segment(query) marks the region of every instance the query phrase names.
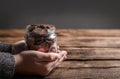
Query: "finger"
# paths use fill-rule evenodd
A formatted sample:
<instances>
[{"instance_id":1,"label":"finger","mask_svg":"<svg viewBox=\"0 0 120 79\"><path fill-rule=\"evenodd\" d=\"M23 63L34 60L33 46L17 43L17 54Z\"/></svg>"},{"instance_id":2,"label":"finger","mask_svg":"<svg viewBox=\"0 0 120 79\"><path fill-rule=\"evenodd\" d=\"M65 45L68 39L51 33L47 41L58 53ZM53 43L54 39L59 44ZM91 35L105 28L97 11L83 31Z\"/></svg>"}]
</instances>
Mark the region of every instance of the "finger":
<instances>
[{"instance_id":1,"label":"finger","mask_svg":"<svg viewBox=\"0 0 120 79\"><path fill-rule=\"evenodd\" d=\"M65 57L66 55L67 57L67 51L62 51L58 54L60 54Z\"/></svg>"},{"instance_id":2,"label":"finger","mask_svg":"<svg viewBox=\"0 0 120 79\"><path fill-rule=\"evenodd\" d=\"M39 64L45 65L43 66L47 66L46 67L49 71L50 72L51 71L61 63L64 59L67 53L65 52L67 51L63 51L59 54L61 57L54 61L50 62L42 62Z\"/></svg>"},{"instance_id":3,"label":"finger","mask_svg":"<svg viewBox=\"0 0 120 79\"><path fill-rule=\"evenodd\" d=\"M58 44L57 47L58 50L60 48Z\"/></svg>"},{"instance_id":4,"label":"finger","mask_svg":"<svg viewBox=\"0 0 120 79\"><path fill-rule=\"evenodd\" d=\"M67 59L67 51L63 51L64 53L64 60Z\"/></svg>"},{"instance_id":5,"label":"finger","mask_svg":"<svg viewBox=\"0 0 120 79\"><path fill-rule=\"evenodd\" d=\"M44 61L36 64L41 65L42 65L46 67L50 73L50 71L51 71L61 63L64 59L64 57L60 57L62 58L55 60L57 61L47 62Z\"/></svg>"},{"instance_id":6,"label":"finger","mask_svg":"<svg viewBox=\"0 0 120 79\"><path fill-rule=\"evenodd\" d=\"M57 60L56 63L54 67L58 66L65 58L67 54L67 52L66 51L62 51L61 50L62 56L59 60L58 58L58 62Z\"/></svg>"},{"instance_id":7,"label":"finger","mask_svg":"<svg viewBox=\"0 0 120 79\"><path fill-rule=\"evenodd\" d=\"M50 70L51 70L58 66L65 58L67 54L67 52L65 51L61 51L61 53L60 53L62 57L58 59L54 62L53 63L50 68Z\"/></svg>"},{"instance_id":8,"label":"finger","mask_svg":"<svg viewBox=\"0 0 120 79\"><path fill-rule=\"evenodd\" d=\"M58 50L59 53L51 53L53 52L49 53L43 53L46 54L45 59L44 57L45 61L53 61L57 59L59 59L63 56L68 54L67 53L66 51L62 51Z\"/></svg>"},{"instance_id":9,"label":"finger","mask_svg":"<svg viewBox=\"0 0 120 79\"><path fill-rule=\"evenodd\" d=\"M65 51L59 51L59 53L48 53L51 54L51 57L56 57L53 55L57 55L56 59L60 59L62 57L67 55L67 52Z\"/></svg>"},{"instance_id":10,"label":"finger","mask_svg":"<svg viewBox=\"0 0 120 79\"><path fill-rule=\"evenodd\" d=\"M64 56L64 60L67 59L67 56Z\"/></svg>"},{"instance_id":11,"label":"finger","mask_svg":"<svg viewBox=\"0 0 120 79\"><path fill-rule=\"evenodd\" d=\"M65 54L63 55L67 55L67 51L63 51L61 52Z\"/></svg>"},{"instance_id":12,"label":"finger","mask_svg":"<svg viewBox=\"0 0 120 79\"><path fill-rule=\"evenodd\" d=\"M57 53L60 53L62 51L58 50L57 49Z\"/></svg>"},{"instance_id":13,"label":"finger","mask_svg":"<svg viewBox=\"0 0 120 79\"><path fill-rule=\"evenodd\" d=\"M39 52L39 60L42 61L53 61L61 57L62 56L56 53L47 53Z\"/></svg>"},{"instance_id":14,"label":"finger","mask_svg":"<svg viewBox=\"0 0 120 79\"><path fill-rule=\"evenodd\" d=\"M49 65L49 70L51 71L55 68L64 60L64 56L62 57L51 64L51 68Z\"/></svg>"},{"instance_id":15,"label":"finger","mask_svg":"<svg viewBox=\"0 0 120 79\"><path fill-rule=\"evenodd\" d=\"M63 56L58 54L59 53L49 53L50 58L52 61L56 61L54 60L61 58Z\"/></svg>"},{"instance_id":16,"label":"finger","mask_svg":"<svg viewBox=\"0 0 120 79\"><path fill-rule=\"evenodd\" d=\"M64 59L66 55L66 51L62 51L58 54L59 53L42 53L42 52L39 54L43 54L43 57L41 57L39 58L39 62L45 65L48 64L50 68L53 64L54 63L61 59L63 57ZM53 61L54 61L54 62L53 63ZM42 55L41 55L41 56L42 56Z\"/></svg>"},{"instance_id":17,"label":"finger","mask_svg":"<svg viewBox=\"0 0 120 79\"><path fill-rule=\"evenodd\" d=\"M61 58L61 57L66 56L67 52L66 51L62 51L59 53L47 53L39 52L38 54L38 58L39 60L37 61L50 61L48 62L54 61Z\"/></svg>"},{"instance_id":18,"label":"finger","mask_svg":"<svg viewBox=\"0 0 120 79\"><path fill-rule=\"evenodd\" d=\"M67 51L61 50L63 51L58 50L57 52L64 55L67 55Z\"/></svg>"}]
</instances>

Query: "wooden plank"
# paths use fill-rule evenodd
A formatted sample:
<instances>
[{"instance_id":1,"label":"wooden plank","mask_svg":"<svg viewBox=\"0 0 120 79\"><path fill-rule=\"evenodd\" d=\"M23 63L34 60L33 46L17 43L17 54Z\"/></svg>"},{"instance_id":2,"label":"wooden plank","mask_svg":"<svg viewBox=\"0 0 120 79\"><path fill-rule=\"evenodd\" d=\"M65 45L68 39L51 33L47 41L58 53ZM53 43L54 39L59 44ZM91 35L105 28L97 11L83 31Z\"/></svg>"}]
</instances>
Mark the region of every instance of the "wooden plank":
<instances>
[{"instance_id":1,"label":"wooden plank","mask_svg":"<svg viewBox=\"0 0 120 79\"><path fill-rule=\"evenodd\" d=\"M76 37L74 38L70 37L67 37L63 38L58 38L58 44L61 46L66 46L70 47L68 46L81 47L110 47L108 48L113 47L120 47L120 37Z\"/></svg>"},{"instance_id":2,"label":"wooden plank","mask_svg":"<svg viewBox=\"0 0 120 79\"><path fill-rule=\"evenodd\" d=\"M59 36L67 37L66 36L68 37L72 35L73 36L92 36L90 37L95 36L107 36L111 37L112 35L112 37L116 37L120 36L120 30L118 29L100 29L102 30L98 29L93 29L95 30L91 29L86 29L88 30L84 29L57 29L56 34L57 32L58 37ZM17 37L21 36L22 37L25 33L25 29L13 29L9 30L0 30L0 37Z\"/></svg>"},{"instance_id":3,"label":"wooden plank","mask_svg":"<svg viewBox=\"0 0 120 79\"><path fill-rule=\"evenodd\" d=\"M64 61L57 67L62 68L120 68L120 60L97 60L99 61L95 60L91 60L93 61Z\"/></svg>"},{"instance_id":4,"label":"wooden plank","mask_svg":"<svg viewBox=\"0 0 120 79\"><path fill-rule=\"evenodd\" d=\"M14 43L21 40L24 40L24 37L0 37L0 42L3 42Z\"/></svg>"},{"instance_id":5,"label":"wooden plank","mask_svg":"<svg viewBox=\"0 0 120 79\"><path fill-rule=\"evenodd\" d=\"M8 30L0 30L0 37L23 37L25 33L25 30L23 29L10 29Z\"/></svg>"},{"instance_id":6,"label":"wooden plank","mask_svg":"<svg viewBox=\"0 0 120 79\"><path fill-rule=\"evenodd\" d=\"M82 68L76 69L71 69L67 68L69 69L65 68L66 69L60 68L58 68L54 70L53 69L52 73L45 77L30 75L15 75L14 79L119 79L120 77L120 68L102 68L104 69L100 68L102 69L96 68L84 68L80 69Z\"/></svg>"},{"instance_id":7,"label":"wooden plank","mask_svg":"<svg viewBox=\"0 0 120 79\"><path fill-rule=\"evenodd\" d=\"M104 36L115 37L120 36L120 29L100 29L102 30L98 29L93 29L95 30L91 29L59 29L61 30L57 30L58 37L59 36L69 37L74 36L92 36L90 37L95 36L103 36L106 37Z\"/></svg>"},{"instance_id":8,"label":"wooden plank","mask_svg":"<svg viewBox=\"0 0 120 79\"><path fill-rule=\"evenodd\" d=\"M85 36L79 37L81 36L75 37L59 37L59 35L57 40L60 41L64 40L65 41L69 41L67 40L72 41L80 41L87 42L97 40L117 40L115 39L119 40L120 38L120 37L106 37L108 36L104 37L95 36L91 37L90 36L84 37Z\"/></svg>"},{"instance_id":9,"label":"wooden plank","mask_svg":"<svg viewBox=\"0 0 120 79\"><path fill-rule=\"evenodd\" d=\"M64 50L68 51L68 59L84 60L94 60L105 59L109 60L107 59L120 59L120 49L118 48L70 48L66 47L65 49L65 47L60 50Z\"/></svg>"},{"instance_id":10,"label":"wooden plank","mask_svg":"<svg viewBox=\"0 0 120 79\"><path fill-rule=\"evenodd\" d=\"M120 77L120 68L104 68L106 69L102 68L104 69L94 68L84 68L80 69L82 68L78 69L70 69L64 68L66 69L61 69L57 68L59 69L54 70L52 74L51 74L45 78L43 79L119 79Z\"/></svg>"}]
</instances>

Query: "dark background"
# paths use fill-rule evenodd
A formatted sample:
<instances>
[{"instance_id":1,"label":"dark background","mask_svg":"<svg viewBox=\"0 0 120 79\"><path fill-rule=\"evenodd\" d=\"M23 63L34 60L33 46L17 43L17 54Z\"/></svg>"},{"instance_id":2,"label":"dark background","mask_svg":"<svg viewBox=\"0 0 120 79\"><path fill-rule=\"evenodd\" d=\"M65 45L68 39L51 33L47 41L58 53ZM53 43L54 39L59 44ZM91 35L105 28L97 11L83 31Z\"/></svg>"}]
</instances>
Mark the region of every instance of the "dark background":
<instances>
[{"instance_id":1,"label":"dark background","mask_svg":"<svg viewBox=\"0 0 120 79\"><path fill-rule=\"evenodd\" d=\"M88 28L92 29L97 28L101 29L105 28L110 29L116 29L120 28L120 0L0 0L0 29L11 28L25 28L26 25L31 24L39 24L43 23L52 24L56 26L58 28L75 28L73 29L80 28Z\"/></svg>"}]
</instances>

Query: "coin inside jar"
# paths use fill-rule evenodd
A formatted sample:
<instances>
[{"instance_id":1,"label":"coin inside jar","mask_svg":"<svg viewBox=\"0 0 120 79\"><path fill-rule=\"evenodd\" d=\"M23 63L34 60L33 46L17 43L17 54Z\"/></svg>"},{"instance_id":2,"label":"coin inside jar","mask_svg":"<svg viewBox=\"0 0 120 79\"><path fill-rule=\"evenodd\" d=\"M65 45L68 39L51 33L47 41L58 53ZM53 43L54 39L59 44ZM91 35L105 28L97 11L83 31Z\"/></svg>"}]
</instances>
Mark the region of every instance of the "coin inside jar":
<instances>
[{"instance_id":1,"label":"coin inside jar","mask_svg":"<svg viewBox=\"0 0 120 79\"><path fill-rule=\"evenodd\" d=\"M55 32L55 28L56 29L54 25L46 24L31 24L33 25L28 25L26 28L25 40L27 45L28 49L34 50L38 50L44 52L52 51L55 52L57 51L57 46L58 48L57 43L57 37ZM54 47L54 51L53 49Z\"/></svg>"}]
</instances>

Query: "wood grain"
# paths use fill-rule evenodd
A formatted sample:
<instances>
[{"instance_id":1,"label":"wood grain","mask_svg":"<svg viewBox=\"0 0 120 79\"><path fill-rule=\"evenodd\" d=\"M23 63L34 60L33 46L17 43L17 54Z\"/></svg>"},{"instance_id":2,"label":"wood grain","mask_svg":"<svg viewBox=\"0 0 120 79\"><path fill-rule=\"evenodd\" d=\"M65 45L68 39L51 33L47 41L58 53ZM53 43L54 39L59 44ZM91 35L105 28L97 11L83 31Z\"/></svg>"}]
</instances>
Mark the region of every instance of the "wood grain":
<instances>
[{"instance_id":1,"label":"wood grain","mask_svg":"<svg viewBox=\"0 0 120 79\"><path fill-rule=\"evenodd\" d=\"M58 43L61 47L62 46L66 47L64 46L71 47L69 46L73 47L77 46L75 47L98 47L96 48L101 47L106 48L104 47L109 48L107 47L112 48L119 48L120 46L120 37L78 37L70 38L72 37L60 38L58 36ZM22 40L24 40L24 36L22 37L0 37L0 41L5 42L15 43L16 42Z\"/></svg>"},{"instance_id":2,"label":"wood grain","mask_svg":"<svg viewBox=\"0 0 120 79\"><path fill-rule=\"evenodd\" d=\"M78 37L79 36L80 37L82 36L87 37L85 36L89 37L87 36L93 37L91 36L95 37L93 36L100 36L98 37L102 36L107 37L105 36L110 37L119 37L120 35L120 30L118 29L105 29L107 30L103 29L99 30L101 29L93 29L95 30L91 29L87 29L89 30L83 29L73 29L75 30L71 29L57 29L57 31L56 32L59 37L61 36L64 37L68 37L73 36L71 37L77 36ZM17 37L21 36L21 37L25 34L25 30L23 29L12 29L10 30L0 30L0 37Z\"/></svg>"},{"instance_id":3,"label":"wood grain","mask_svg":"<svg viewBox=\"0 0 120 79\"><path fill-rule=\"evenodd\" d=\"M16 79L119 79L120 77L120 68L87 68L73 69L66 68L64 69L59 68L54 70L53 69L52 73L45 77L38 76L32 75L28 76L30 75L18 75L13 78Z\"/></svg>"},{"instance_id":4,"label":"wood grain","mask_svg":"<svg viewBox=\"0 0 120 79\"><path fill-rule=\"evenodd\" d=\"M62 50L64 50L68 51L68 59L71 59L76 60L74 59L81 60L92 60L95 59L93 60L97 59L95 60L99 59L97 60L102 59L114 59L112 60L116 59L120 59L120 49L118 48L62 48Z\"/></svg>"},{"instance_id":5,"label":"wood grain","mask_svg":"<svg viewBox=\"0 0 120 79\"><path fill-rule=\"evenodd\" d=\"M74 69L70 69L64 68L66 69L57 69L53 71L53 74L51 74L47 77L44 79L119 79L120 77L120 68L88 68Z\"/></svg>"},{"instance_id":6,"label":"wood grain","mask_svg":"<svg viewBox=\"0 0 120 79\"><path fill-rule=\"evenodd\" d=\"M120 30L118 29L100 29L86 29L57 29L56 34L57 32L58 38L58 44L60 45L60 49L62 50L66 50L68 53L68 58L63 62L47 76L43 77L39 75L28 75L16 74L13 79L119 79L120 77ZM20 40L24 40L24 38L25 30L21 29L20 30L16 29L12 29L10 30L0 30L0 40L1 42L5 42L14 43Z\"/></svg>"},{"instance_id":7,"label":"wood grain","mask_svg":"<svg viewBox=\"0 0 120 79\"><path fill-rule=\"evenodd\" d=\"M107 30L103 29L99 30L101 29L93 29L95 30L91 29L87 29L89 30L83 29L73 29L75 30L71 29L60 29L62 30L57 30L57 32L58 36L67 37L72 37L70 36L75 37L79 37L77 36L82 37L80 36L88 37L88 36L92 37L93 35L93 37L97 36L102 37L100 36L105 37L107 36L108 37L119 37L120 35L120 30L116 29L105 29Z\"/></svg>"},{"instance_id":8,"label":"wood grain","mask_svg":"<svg viewBox=\"0 0 120 79\"><path fill-rule=\"evenodd\" d=\"M64 68L63 69L67 68L72 69L76 69L89 68L94 68L92 69L96 68L100 69L98 68L120 68L120 61L118 60L91 60L93 61L88 60L86 61L65 61L57 67L59 68L57 69L62 68L60 69Z\"/></svg>"}]
</instances>

